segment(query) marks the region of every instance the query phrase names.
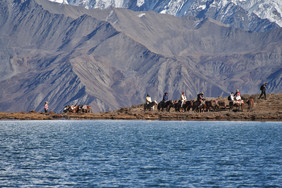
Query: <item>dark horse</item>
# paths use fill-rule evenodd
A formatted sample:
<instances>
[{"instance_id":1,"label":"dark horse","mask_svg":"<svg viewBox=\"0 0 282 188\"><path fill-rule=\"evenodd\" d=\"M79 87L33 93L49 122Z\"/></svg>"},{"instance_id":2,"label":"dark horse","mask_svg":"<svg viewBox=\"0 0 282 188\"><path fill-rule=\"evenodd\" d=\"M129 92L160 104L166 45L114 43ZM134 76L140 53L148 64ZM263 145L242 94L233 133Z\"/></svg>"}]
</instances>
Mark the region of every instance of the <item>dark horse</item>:
<instances>
[{"instance_id":1,"label":"dark horse","mask_svg":"<svg viewBox=\"0 0 282 188\"><path fill-rule=\"evenodd\" d=\"M193 104L193 106L192 110L198 112L203 112L206 108L205 102L197 101L196 100Z\"/></svg>"},{"instance_id":2,"label":"dark horse","mask_svg":"<svg viewBox=\"0 0 282 188\"><path fill-rule=\"evenodd\" d=\"M144 105L144 111L149 110L149 111L154 110L154 106L158 104L156 101L153 101L148 104L146 102Z\"/></svg>"},{"instance_id":3,"label":"dark horse","mask_svg":"<svg viewBox=\"0 0 282 188\"><path fill-rule=\"evenodd\" d=\"M175 112L180 112L181 104L182 103L181 100L178 100L178 101L174 103Z\"/></svg>"},{"instance_id":4,"label":"dark horse","mask_svg":"<svg viewBox=\"0 0 282 188\"><path fill-rule=\"evenodd\" d=\"M180 99L179 101L174 104L175 110L176 111L180 112L180 109L183 108L184 113L185 111L189 111L192 107L193 105L193 101L188 101L184 102L183 106L181 108L181 103L182 103Z\"/></svg>"},{"instance_id":5,"label":"dark horse","mask_svg":"<svg viewBox=\"0 0 282 188\"><path fill-rule=\"evenodd\" d=\"M158 105L157 107L158 111L164 111L165 108L167 112L169 112L171 108L172 106L173 108L173 103L170 99L169 101L161 101Z\"/></svg>"},{"instance_id":6,"label":"dark horse","mask_svg":"<svg viewBox=\"0 0 282 188\"><path fill-rule=\"evenodd\" d=\"M186 101L183 105L184 112L185 111L191 111L189 110L193 108L193 101L192 100L190 101Z\"/></svg>"}]
</instances>

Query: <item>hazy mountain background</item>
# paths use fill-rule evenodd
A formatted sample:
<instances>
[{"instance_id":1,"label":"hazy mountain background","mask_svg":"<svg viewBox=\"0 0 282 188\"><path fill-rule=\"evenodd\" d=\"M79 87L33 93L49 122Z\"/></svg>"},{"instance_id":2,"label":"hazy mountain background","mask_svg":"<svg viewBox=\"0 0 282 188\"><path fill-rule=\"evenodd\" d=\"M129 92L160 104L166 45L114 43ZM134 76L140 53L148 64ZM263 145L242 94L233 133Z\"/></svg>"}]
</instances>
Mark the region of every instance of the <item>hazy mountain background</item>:
<instances>
[{"instance_id":1,"label":"hazy mountain background","mask_svg":"<svg viewBox=\"0 0 282 188\"><path fill-rule=\"evenodd\" d=\"M214 97L225 96L231 91L238 89L243 93L258 93L261 82L269 82L267 92L281 92L282 50L282 30L276 23L273 28L258 32L248 31L227 25L207 17L177 17L152 11L135 11L110 7L103 9L86 9L81 7L55 3L44 0L1 0L0 5L0 88L0 110L8 112L36 110L43 111L44 102L49 101L50 110L57 112L62 112L63 107L68 104L89 104L93 106L94 112L111 110L144 102L145 95L149 93L153 99L160 101L164 92L168 91L170 99L178 99L184 90L189 99L194 98L198 92L204 91L206 96Z\"/></svg>"}]
</instances>

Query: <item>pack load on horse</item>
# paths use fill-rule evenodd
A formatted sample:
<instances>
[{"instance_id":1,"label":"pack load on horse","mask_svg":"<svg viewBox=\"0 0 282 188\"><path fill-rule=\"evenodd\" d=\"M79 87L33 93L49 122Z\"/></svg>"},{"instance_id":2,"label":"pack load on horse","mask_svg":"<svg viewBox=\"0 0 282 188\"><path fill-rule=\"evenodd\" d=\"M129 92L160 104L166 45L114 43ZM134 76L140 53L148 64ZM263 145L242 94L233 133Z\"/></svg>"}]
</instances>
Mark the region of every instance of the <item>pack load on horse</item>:
<instances>
[{"instance_id":1,"label":"pack load on horse","mask_svg":"<svg viewBox=\"0 0 282 188\"><path fill-rule=\"evenodd\" d=\"M243 111L244 104L244 100L241 99L241 95L240 94L239 89L237 89L234 95L234 96L233 100L231 100L232 98L230 94L230 97L227 98L230 99L229 102L229 110L234 110L234 106L236 109L236 110L240 110Z\"/></svg>"},{"instance_id":2,"label":"pack load on horse","mask_svg":"<svg viewBox=\"0 0 282 188\"><path fill-rule=\"evenodd\" d=\"M89 105L68 105L64 107L63 112L66 113L70 112L71 113L88 113L92 112L92 107Z\"/></svg>"}]
</instances>

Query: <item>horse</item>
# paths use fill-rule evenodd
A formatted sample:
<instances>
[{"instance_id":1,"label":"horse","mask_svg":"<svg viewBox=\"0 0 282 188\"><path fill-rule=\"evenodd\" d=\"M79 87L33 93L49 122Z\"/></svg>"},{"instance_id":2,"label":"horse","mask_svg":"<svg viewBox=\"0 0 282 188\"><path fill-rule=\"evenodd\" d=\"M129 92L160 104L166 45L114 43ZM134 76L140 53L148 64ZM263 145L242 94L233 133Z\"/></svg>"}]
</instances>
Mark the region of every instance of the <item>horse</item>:
<instances>
[{"instance_id":1,"label":"horse","mask_svg":"<svg viewBox=\"0 0 282 188\"><path fill-rule=\"evenodd\" d=\"M82 108L82 112L85 113L90 113L91 112L92 114L92 107L89 105L83 105Z\"/></svg>"},{"instance_id":2,"label":"horse","mask_svg":"<svg viewBox=\"0 0 282 188\"><path fill-rule=\"evenodd\" d=\"M78 105L78 111L76 112L83 113L87 113L92 112L92 107L89 105Z\"/></svg>"},{"instance_id":3,"label":"horse","mask_svg":"<svg viewBox=\"0 0 282 188\"><path fill-rule=\"evenodd\" d=\"M206 109L206 111L211 111L209 110L218 111L219 107L219 106L216 100L212 100L210 101L205 101Z\"/></svg>"},{"instance_id":4,"label":"horse","mask_svg":"<svg viewBox=\"0 0 282 188\"><path fill-rule=\"evenodd\" d=\"M219 109L226 109L226 105L225 101L218 101Z\"/></svg>"},{"instance_id":5,"label":"horse","mask_svg":"<svg viewBox=\"0 0 282 188\"><path fill-rule=\"evenodd\" d=\"M230 101L229 104L229 111L232 110L234 111L234 108L235 106L237 111L241 110L243 113L244 101L245 100L233 100L235 101Z\"/></svg>"},{"instance_id":6,"label":"horse","mask_svg":"<svg viewBox=\"0 0 282 188\"><path fill-rule=\"evenodd\" d=\"M175 109L175 112L180 112L181 104L182 103L181 100L179 100L173 103L175 104L173 105Z\"/></svg>"},{"instance_id":7,"label":"horse","mask_svg":"<svg viewBox=\"0 0 282 188\"><path fill-rule=\"evenodd\" d=\"M192 100L190 101L186 101L184 105L183 103L183 107L184 111L191 111L189 110L193 108L193 101Z\"/></svg>"},{"instance_id":8,"label":"horse","mask_svg":"<svg viewBox=\"0 0 282 188\"><path fill-rule=\"evenodd\" d=\"M248 111L252 111L254 106L254 99L252 98L248 99L246 102L248 105Z\"/></svg>"},{"instance_id":9,"label":"horse","mask_svg":"<svg viewBox=\"0 0 282 188\"><path fill-rule=\"evenodd\" d=\"M161 101L158 105L157 107L158 111L164 111L165 108L167 112L169 112L171 108L172 106L173 108L173 103L170 99L169 101Z\"/></svg>"},{"instance_id":10,"label":"horse","mask_svg":"<svg viewBox=\"0 0 282 188\"><path fill-rule=\"evenodd\" d=\"M79 106L73 105L69 106L71 105L68 105L64 107L63 112L66 113L71 112L75 113L78 112Z\"/></svg>"},{"instance_id":11,"label":"horse","mask_svg":"<svg viewBox=\"0 0 282 188\"><path fill-rule=\"evenodd\" d=\"M66 113L70 112L73 113L87 113L92 112L92 107L89 105L68 105L64 107L63 112Z\"/></svg>"},{"instance_id":12,"label":"horse","mask_svg":"<svg viewBox=\"0 0 282 188\"><path fill-rule=\"evenodd\" d=\"M149 111L154 110L154 106L158 104L157 101L153 100L155 101L150 102L149 104L145 103L144 106L144 111L149 110Z\"/></svg>"},{"instance_id":13,"label":"horse","mask_svg":"<svg viewBox=\"0 0 282 188\"><path fill-rule=\"evenodd\" d=\"M198 112L203 112L204 110L205 108L206 110L206 106L205 102L199 101L195 101L194 103L193 101L193 106L192 110Z\"/></svg>"}]
</instances>

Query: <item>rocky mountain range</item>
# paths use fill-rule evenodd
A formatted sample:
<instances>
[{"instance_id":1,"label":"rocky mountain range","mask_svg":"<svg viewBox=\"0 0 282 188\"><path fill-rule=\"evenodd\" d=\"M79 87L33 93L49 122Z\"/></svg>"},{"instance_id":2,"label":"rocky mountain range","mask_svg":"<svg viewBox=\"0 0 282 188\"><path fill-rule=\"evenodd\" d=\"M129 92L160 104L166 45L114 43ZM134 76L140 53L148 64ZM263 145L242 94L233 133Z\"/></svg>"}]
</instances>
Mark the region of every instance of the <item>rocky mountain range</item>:
<instances>
[{"instance_id":1,"label":"rocky mountain range","mask_svg":"<svg viewBox=\"0 0 282 188\"><path fill-rule=\"evenodd\" d=\"M170 99L178 99L183 90L189 99L195 98L198 92L203 91L207 97L227 96L229 92L239 88L242 93L257 93L262 82L269 82L267 92L281 92L282 52L282 28L276 28L263 32L255 32L247 31L228 26L210 18L179 17L148 11L135 11L110 7L102 10L96 9L92 10L64 4L59 4L43 0L1 0L0 5L0 76L0 111L11 112L28 111L32 110L43 111L44 102L48 100L50 109L55 112L62 112L64 105L77 104L91 104L95 112L114 110L123 107L143 103L147 93L151 95L153 99L160 101L164 92L168 91Z\"/></svg>"},{"instance_id":2,"label":"rocky mountain range","mask_svg":"<svg viewBox=\"0 0 282 188\"><path fill-rule=\"evenodd\" d=\"M62 0L50 0L50 1L84 7L90 9L96 8L103 9L107 8L110 6L117 8L124 8L136 11L153 11L164 14L168 14L180 17L187 16L191 16L199 18L211 18L228 25L250 31L264 31L279 27L278 25L282 26L282 0L207 0L136 0Z\"/></svg>"}]
</instances>

